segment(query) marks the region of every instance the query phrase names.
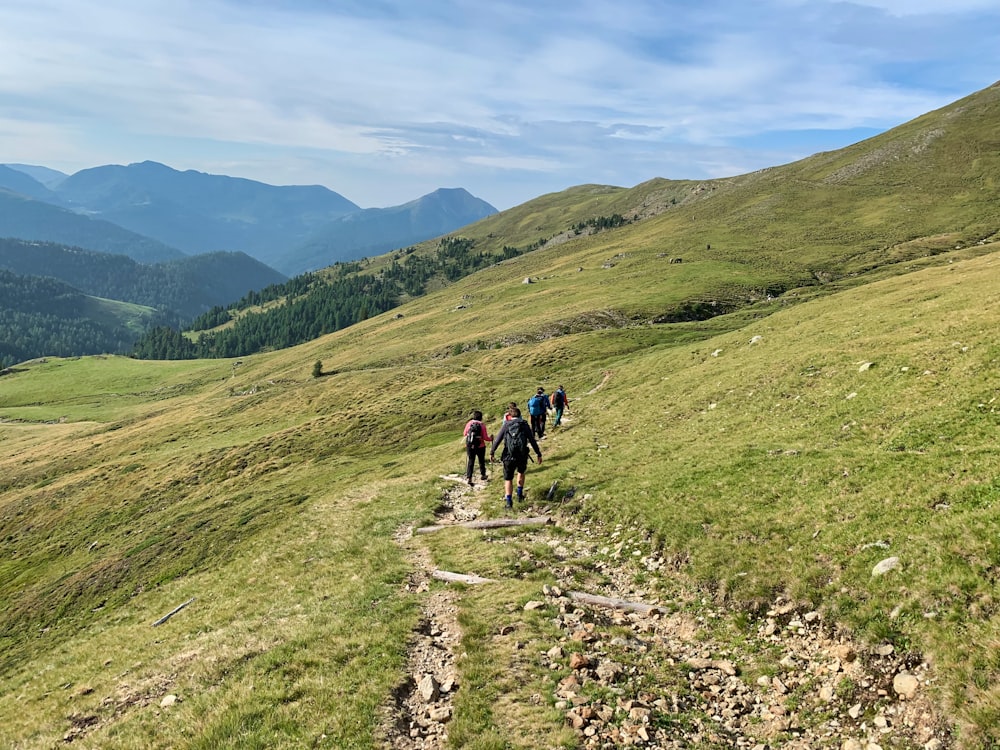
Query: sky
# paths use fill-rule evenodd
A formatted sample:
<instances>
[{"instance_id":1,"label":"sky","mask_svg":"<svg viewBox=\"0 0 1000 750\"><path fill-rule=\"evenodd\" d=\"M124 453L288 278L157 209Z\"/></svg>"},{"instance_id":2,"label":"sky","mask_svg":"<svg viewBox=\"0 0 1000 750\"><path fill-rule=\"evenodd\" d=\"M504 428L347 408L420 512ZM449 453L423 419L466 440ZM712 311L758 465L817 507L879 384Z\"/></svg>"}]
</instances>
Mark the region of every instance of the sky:
<instances>
[{"instance_id":1,"label":"sky","mask_svg":"<svg viewBox=\"0 0 1000 750\"><path fill-rule=\"evenodd\" d=\"M5 0L0 6L0 162L40 165L71 174L84 168L153 160L177 169L247 178L275 185L323 185L365 208L396 206L441 188L462 187L501 210L574 185L593 183L630 187L650 179L707 179L741 174L856 143L1000 81L1000 4L995 0L575 0L100 0Z\"/></svg>"}]
</instances>

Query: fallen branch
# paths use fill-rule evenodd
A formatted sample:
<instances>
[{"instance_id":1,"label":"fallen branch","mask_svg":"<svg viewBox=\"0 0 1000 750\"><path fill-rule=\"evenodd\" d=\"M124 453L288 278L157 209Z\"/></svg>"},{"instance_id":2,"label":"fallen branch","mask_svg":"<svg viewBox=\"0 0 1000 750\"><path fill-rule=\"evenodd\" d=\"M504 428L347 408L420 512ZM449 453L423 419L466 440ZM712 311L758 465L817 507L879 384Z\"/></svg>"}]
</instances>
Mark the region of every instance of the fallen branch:
<instances>
[{"instance_id":1,"label":"fallen branch","mask_svg":"<svg viewBox=\"0 0 1000 750\"><path fill-rule=\"evenodd\" d=\"M168 613L153 623L152 622L152 627L156 627L164 623L172 617L190 604L195 601L195 597L192 598L178 606Z\"/></svg>"},{"instance_id":2,"label":"fallen branch","mask_svg":"<svg viewBox=\"0 0 1000 750\"><path fill-rule=\"evenodd\" d=\"M493 519L481 521L472 521L456 524L447 524L416 528L414 533L432 533L443 529L457 527L476 529L485 529L529 525L545 525L552 522L551 516L504 519Z\"/></svg>"},{"instance_id":3,"label":"fallen branch","mask_svg":"<svg viewBox=\"0 0 1000 750\"><path fill-rule=\"evenodd\" d=\"M662 613L663 609L655 605L635 602L589 594L581 592L569 591L566 595L575 601L602 607L616 609L638 612L644 614L649 614L654 612Z\"/></svg>"},{"instance_id":4,"label":"fallen branch","mask_svg":"<svg viewBox=\"0 0 1000 750\"><path fill-rule=\"evenodd\" d=\"M471 584L478 584L495 582L494 579L485 578L473 575L462 574L439 570L435 569L431 574L432 578L444 581Z\"/></svg>"}]
</instances>

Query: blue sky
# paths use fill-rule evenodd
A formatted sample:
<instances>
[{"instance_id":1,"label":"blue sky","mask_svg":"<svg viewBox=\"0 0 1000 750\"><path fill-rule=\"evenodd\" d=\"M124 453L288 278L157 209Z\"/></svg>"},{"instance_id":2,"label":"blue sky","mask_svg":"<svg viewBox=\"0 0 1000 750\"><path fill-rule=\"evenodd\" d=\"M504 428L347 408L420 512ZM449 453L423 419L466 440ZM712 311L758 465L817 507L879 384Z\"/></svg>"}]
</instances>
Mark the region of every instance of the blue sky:
<instances>
[{"instance_id":1,"label":"blue sky","mask_svg":"<svg viewBox=\"0 0 1000 750\"><path fill-rule=\"evenodd\" d=\"M651 178L700 179L740 174L852 144L984 88L1000 79L1000 4L993 0L866 0L834 3L821 0L578 0L572 3L541 0L207 0L5 0L0 7L0 162L36 164L70 173L94 166L152 160L174 167L255 179L272 184L322 184L364 207L395 206L442 187L462 187L501 209L580 183L631 186Z\"/></svg>"}]
</instances>

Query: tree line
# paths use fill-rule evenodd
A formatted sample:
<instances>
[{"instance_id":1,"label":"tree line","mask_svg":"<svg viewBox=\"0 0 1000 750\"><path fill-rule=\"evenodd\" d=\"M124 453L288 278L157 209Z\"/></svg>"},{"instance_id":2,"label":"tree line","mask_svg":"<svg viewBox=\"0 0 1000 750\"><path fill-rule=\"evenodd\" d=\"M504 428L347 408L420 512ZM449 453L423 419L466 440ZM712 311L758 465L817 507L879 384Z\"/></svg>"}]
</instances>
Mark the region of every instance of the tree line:
<instances>
[{"instance_id":1,"label":"tree line","mask_svg":"<svg viewBox=\"0 0 1000 750\"><path fill-rule=\"evenodd\" d=\"M173 324L200 314L214 304L231 300L262 283L281 275L241 253L216 252L150 265L139 263L126 256L103 253L46 242L34 242L10 238L0 238L0 267L20 275L56 278L85 294L137 304L174 312Z\"/></svg>"},{"instance_id":2,"label":"tree line","mask_svg":"<svg viewBox=\"0 0 1000 750\"><path fill-rule=\"evenodd\" d=\"M0 369L16 363L43 356L76 356L88 354L129 352L135 340L136 332L108 315L94 315L96 306L103 304L52 278L19 275L0 269Z\"/></svg>"},{"instance_id":3,"label":"tree line","mask_svg":"<svg viewBox=\"0 0 1000 750\"><path fill-rule=\"evenodd\" d=\"M132 356L144 359L172 359L238 357L258 352L290 347L347 327L396 307L406 298L423 295L433 279L454 281L501 260L527 251L505 246L501 257L477 250L475 240L462 237L447 237L440 240L433 253L419 254L414 246L395 253L387 266L375 273L364 272L361 262L336 263L329 276L306 274L248 295L227 308L217 307L200 316L187 327L188 335L170 327L160 326L143 336L135 345ZM251 309L270 302L277 303L260 310ZM231 321L233 325L220 329L216 327Z\"/></svg>"},{"instance_id":4,"label":"tree line","mask_svg":"<svg viewBox=\"0 0 1000 750\"><path fill-rule=\"evenodd\" d=\"M630 220L619 214L615 213L610 216L604 216L594 217L582 222L578 222L571 227L575 234L579 234L589 228L596 231L600 231L619 227L631 223Z\"/></svg>"}]
</instances>

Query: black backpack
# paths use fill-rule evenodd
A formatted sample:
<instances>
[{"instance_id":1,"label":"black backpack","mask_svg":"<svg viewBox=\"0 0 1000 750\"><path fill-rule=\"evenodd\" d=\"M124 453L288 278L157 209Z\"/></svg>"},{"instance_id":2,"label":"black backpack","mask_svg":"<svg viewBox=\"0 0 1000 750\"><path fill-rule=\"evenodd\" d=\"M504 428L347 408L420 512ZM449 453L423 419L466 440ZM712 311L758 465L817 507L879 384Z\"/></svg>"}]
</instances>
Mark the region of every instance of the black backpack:
<instances>
[{"instance_id":1,"label":"black backpack","mask_svg":"<svg viewBox=\"0 0 1000 750\"><path fill-rule=\"evenodd\" d=\"M482 424L477 421L473 421L469 426L466 436L466 446L476 448L479 446L482 433Z\"/></svg>"},{"instance_id":2,"label":"black backpack","mask_svg":"<svg viewBox=\"0 0 1000 750\"><path fill-rule=\"evenodd\" d=\"M560 408L564 406L565 395L563 391L557 390L553 395L553 406L556 408Z\"/></svg>"},{"instance_id":3,"label":"black backpack","mask_svg":"<svg viewBox=\"0 0 1000 750\"><path fill-rule=\"evenodd\" d=\"M513 418L508 424L504 439L504 445L507 456L513 458L521 458L528 455L528 442L526 432L529 428L526 422L522 419L518 418Z\"/></svg>"}]
</instances>

